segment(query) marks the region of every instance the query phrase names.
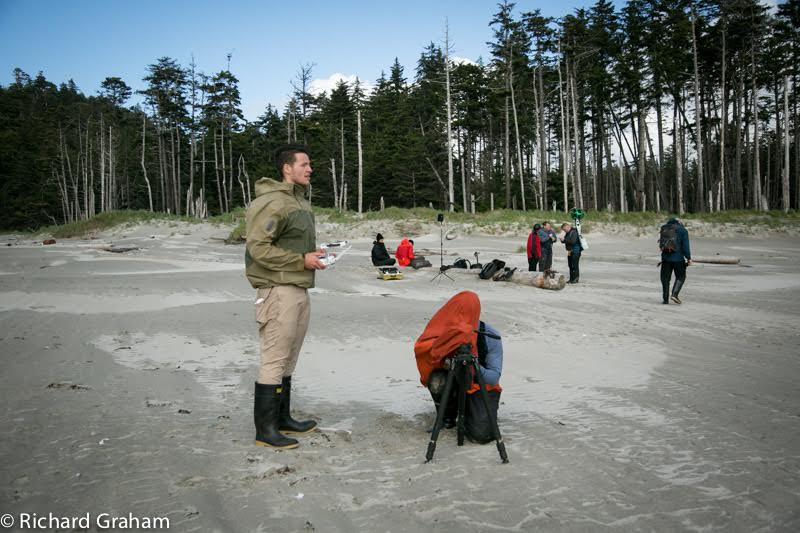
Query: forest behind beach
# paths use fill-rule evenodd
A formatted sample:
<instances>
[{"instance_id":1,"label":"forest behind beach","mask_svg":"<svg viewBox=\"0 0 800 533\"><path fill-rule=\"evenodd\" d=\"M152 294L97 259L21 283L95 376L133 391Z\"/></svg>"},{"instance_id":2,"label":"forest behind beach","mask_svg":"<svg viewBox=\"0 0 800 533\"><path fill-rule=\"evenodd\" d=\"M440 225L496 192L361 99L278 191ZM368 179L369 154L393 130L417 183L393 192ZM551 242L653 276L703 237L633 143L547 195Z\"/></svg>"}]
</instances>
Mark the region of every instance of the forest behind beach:
<instances>
[{"instance_id":1,"label":"forest behind beach","mask_svg":"<svg viewBox=\"0 0 800 533\"><path fill-rule=\"evenodd\" d=\"M45 73L30 74L16 68L12 83L0 87L0 229L27 229L88 220L103 212L141 210L201 218L229 213L250 203L257 178L278 176L271 158L275 148L290 141L309 145L315 170L309 195L313 205L339 212L367 213L394 206L460 212L566 210L574 206L608 213L653 211L704 213L731 210L797 210L800 159L797 80L800 67L800 0L790 0L773 6L754 0L708 1L634 0L618 5L601 1L554 19L503 1L487 23L494 32L487 56L470 61L452 57L452 38L445 22L413 66L387 58L386 70L377 80L341 82L330 92L312 93L313 61L302 63L296 73L281 73L276 80L292 76L290 100L281 109L267 102L260 117L246 121L241 108L239 80L231 68L206 73L195 59L188 65L166 56L143 66L143 89L134 92L129 81L110 74L99 87L80 87L72 80L48 80Z\"/></svg>"}]
</instances>

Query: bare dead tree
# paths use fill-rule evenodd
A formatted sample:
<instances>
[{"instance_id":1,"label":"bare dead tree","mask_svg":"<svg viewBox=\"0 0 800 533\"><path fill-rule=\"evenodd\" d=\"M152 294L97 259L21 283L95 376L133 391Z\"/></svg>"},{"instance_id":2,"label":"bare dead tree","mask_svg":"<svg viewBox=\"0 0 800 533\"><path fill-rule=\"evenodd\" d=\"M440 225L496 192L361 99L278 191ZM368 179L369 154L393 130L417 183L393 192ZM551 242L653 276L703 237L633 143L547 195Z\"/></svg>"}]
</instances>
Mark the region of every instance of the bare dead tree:
<instances>
[{"instance_id":1,"label":"bare dead tree","mask_svg":"<svg viewBox=\"0 0 800 533\"><path fill-rule=\"evenodd\" d=\"M363 161L362 140L361 117L361 110L357 109L357 142L358 164L358 212L363 213Z\"/></svg>"},{"instance_id":2,"label":"bare dead tree","mask_svg":"<svg viewBox=\"0 0 800 533\"><path fill-rule=\"evenodd\" d=\"M445 63L446 85L447 139L447 144L446 149L448 168L448 209L451 213L455 210L454 197L454 182L452 148L452 120L451 103L450 80L450 66L449 55L450 51L449 32L449 26L446 19L445 30Z\"/></svg>"},{"instance_id":3,"label":"bare dead tree","mask_svg":"<svg viewBox=\"0 0 800 533\"><path fill-rule=\"evenodd\" d=\"M147 175L147 170L145 162L146 134L145 135L146 127L146 116L143 112L142 133L142 140L141 163L143 174L145 180L148 193L149 209L152 213L154 211L153 207L153 203L151 185Z\"/></svg>"}]
</instances>

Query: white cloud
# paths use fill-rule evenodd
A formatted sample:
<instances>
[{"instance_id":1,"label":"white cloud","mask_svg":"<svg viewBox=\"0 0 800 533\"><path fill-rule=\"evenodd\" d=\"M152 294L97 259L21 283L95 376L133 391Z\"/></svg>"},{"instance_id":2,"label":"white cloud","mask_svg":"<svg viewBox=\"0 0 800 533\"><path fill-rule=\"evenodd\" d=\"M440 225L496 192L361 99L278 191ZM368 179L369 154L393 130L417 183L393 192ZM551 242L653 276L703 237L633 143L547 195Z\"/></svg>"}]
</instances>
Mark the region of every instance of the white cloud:
<instances>
[{"instance_id":1,"label":"white cloud","mask_svg":"<svg viewBox=\"0 0 800 533\"><path fill-rule=\"evenodd\" d=\"M313 95L318 95L324 92L330 95L330 93L341 80L347 83L351 90L358 76L354 75L347 75L337 72L324 79L316 79L312 80L309 90ZM368 94L372 91L373 87L371 83L366 82L362 79L359 80L363 91Z\"/></svg>"},{"instance_id":2,"label":"white cloud","mask_svg":"<svg viewBox=\"0 0 800 533\"><path fill-rule=\"evenodd\" d=\"M451 62L458 65L462 64L477 65L477 62L467 58L456 56L454 56L450 58Z\"/></svg>"}]
</instances>

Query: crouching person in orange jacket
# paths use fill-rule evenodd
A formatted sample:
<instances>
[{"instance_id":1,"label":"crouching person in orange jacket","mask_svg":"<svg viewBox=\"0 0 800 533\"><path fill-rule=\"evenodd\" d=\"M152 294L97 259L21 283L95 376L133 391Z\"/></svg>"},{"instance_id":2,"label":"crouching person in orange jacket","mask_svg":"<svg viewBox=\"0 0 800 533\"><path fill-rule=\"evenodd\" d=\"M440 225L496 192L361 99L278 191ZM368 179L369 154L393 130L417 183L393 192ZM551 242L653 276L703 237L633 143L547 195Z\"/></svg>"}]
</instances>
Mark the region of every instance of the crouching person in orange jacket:
<instances>
[{"instance_id":1,"label":"crouching person in orange jacket","mask_svg":"<svg viewBox=\"0 0 800 533\"><path fill-rule=\"evenodd\" d=\"M402 239L395 252L395 257L399 266L409 266L411 262L414 257L413 242L408 239Z\"/></svg>"},{"instance_id":2,"label":"crouching person in orange jacket","mask_svg":"<svg viewBox=\"0 0 800 533\"><path fill-rule=\"evenodd\" d=\"M472 383L468 386L465 410L465 421L466 437L473 442L484 444L494 440L492 420L496 420L502 388L498 385L502 371L503 351L500 335L493 327L480 320L480 302L476 293L469 291L462 291L449 300L431 319L422 334L415 343L415 354L421 383L428 388L437 408L445 401L445 428L455 426L458 409L457 390L453 390L449 398L442 398L448 373L444 368L444 359L450 356L463 344L470 343L474 354L478 355L479 369L485 382L491 413L487 413L480 395L477 377L473 376Z\"/></svg>"}]
</instances>

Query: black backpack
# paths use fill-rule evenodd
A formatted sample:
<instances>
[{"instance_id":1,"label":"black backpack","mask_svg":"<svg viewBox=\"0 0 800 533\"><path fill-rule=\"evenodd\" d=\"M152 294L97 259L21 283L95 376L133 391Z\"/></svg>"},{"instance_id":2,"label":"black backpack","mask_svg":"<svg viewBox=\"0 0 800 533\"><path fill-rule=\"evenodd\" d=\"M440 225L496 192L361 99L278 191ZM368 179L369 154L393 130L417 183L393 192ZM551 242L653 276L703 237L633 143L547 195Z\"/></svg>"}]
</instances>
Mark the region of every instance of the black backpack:
<instances>
[{"instance_id":1,"label":"black backpack","mask_svg":"<svg viewBox=\"0 0 800 533\"><path fill-rule=\"evenodd\" d=\"M671 253L677 251L677 232L678 228L676 223L672 223L661 225L659 241L659 247L662 252L667 253Z\"/></svg>"},{"instance_id":2,"label":"black backpack","mask_svg":"<svg viewBox=\"0 0 800 533\"><path fill-rule=\"evenodd\" d=\"M415 269L423 268L432 266L431 262L427 260L424 256L417 256L410 261L410 266Z\"/></svg>"},{"instance_id":3,"label":"black backpack","mask_svg":"<svg viewBox=\"0 0 800 533\"><path fill-rule=\"evenodd\" d=\"M471 264L467 259L463 258L459 258L452 264L453 268L469 269L471 268Z\"/></svg>"},{"instance_id":4,"label":"black backpack","mask_svg":"<svg viewBox=\"0 0 800 533\"><path fill-rule=\"evenodd\" d=\"M488 263L484 266L479 274L480 278L485 280L488 279L492 279L495 274L505 266L505 262L500 260L495 259Z\"/></svg>"}]
</instances>

